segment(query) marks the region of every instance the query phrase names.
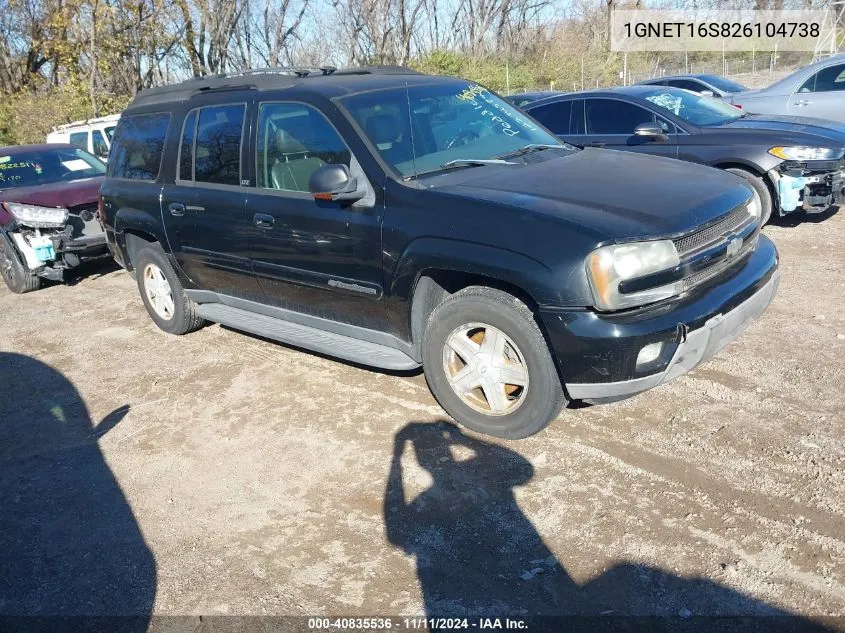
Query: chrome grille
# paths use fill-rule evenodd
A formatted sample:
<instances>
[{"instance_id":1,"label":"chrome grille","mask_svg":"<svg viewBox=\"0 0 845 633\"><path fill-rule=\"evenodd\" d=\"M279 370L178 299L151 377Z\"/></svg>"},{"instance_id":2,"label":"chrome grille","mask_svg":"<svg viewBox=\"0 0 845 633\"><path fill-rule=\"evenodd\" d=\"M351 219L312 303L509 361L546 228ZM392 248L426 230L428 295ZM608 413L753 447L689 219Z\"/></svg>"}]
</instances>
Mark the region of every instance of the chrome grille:
<instances>
[{"instance_id":1,"label":"chrome grille","mask_svg":"<svg viewBox=\"0 0 845 633\"><path fill-rule=\"evenodd\" d=\"M758 239L759 231L755 231L745 242L742 246L741 250L733 257L722 261L704 270L684 278L683 281L683 290L684 292L718 275L732 266L742 261L754 248Z\"/></svg>"},{"instance_id":2,"label":"chrome grille","mask_svg":"<svg viewBox=\"0 0 845 633\"><path fill-rule=\"evenodd\" d=\"M682 237L673 240L678 252L682 257L686 254L717 241L727 232L735 231L747 223L751 219L745 205L743 205L706 227Z\"/></svg>"}]
</instances>

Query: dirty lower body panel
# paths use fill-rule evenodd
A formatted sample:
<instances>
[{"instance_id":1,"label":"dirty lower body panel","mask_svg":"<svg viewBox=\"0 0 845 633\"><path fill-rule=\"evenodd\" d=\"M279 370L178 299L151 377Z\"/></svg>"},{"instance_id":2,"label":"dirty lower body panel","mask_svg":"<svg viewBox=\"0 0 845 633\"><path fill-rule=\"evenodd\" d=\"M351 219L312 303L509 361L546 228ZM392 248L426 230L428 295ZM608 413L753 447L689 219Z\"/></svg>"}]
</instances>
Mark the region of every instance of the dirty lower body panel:
<instances>
[{"instance_id":1,"label":"dirty lower body panel","mask_svg":"<svg viewBox=\"0 0 845 633\"><path fill-rule=\"evenodd\" d=\"M822 213L833 205L840 204L845 197L845 161L813 161L803 162L787 161L770 171L769 175L777 191L777 210L780 216L799 211L811 213Z\"/></svg>"}]
</instances>

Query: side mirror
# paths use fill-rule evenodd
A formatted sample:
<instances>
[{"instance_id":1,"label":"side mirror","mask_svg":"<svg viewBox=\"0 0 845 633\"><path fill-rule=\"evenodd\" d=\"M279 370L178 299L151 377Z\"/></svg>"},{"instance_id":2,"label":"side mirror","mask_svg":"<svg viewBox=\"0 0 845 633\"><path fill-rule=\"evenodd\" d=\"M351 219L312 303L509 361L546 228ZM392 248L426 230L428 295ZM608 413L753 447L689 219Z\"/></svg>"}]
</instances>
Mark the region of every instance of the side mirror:
<instances>
[{"instance_id":1,"label":"side mirror","mask_svg":"<svg viewBox=\"0 0 845 633\"><path fill-rule=\"evenodd\" d=\"M328 164L317 169L310 175L308 186L315 200L344 201L356 201L365 197L366 191L358 188L357 179L350 177L348 166L340 164Z\"/></svg>"},{"instance_id":2,"label":"side mirror","mask_svg":"<svg viewBox=\"0 0 845 633\"><path fill-rule=\"evenodd\" d=\"M703 90L698 93L703 96L714 97L715 95L713 91L709 90Z\"/></svg>"},{"instance_id":3,"label":"side mirror","mask_svg":"<svg viewBox=\"0 0 845 633\"><path fill-rule=\"evenodd\" d=\"M647 137L656 140L664 141L668 140L668 136L659 125L652 123L643 123L636 126L634 130L634 135L642 137Z\"/></svg>"}]
</instances>

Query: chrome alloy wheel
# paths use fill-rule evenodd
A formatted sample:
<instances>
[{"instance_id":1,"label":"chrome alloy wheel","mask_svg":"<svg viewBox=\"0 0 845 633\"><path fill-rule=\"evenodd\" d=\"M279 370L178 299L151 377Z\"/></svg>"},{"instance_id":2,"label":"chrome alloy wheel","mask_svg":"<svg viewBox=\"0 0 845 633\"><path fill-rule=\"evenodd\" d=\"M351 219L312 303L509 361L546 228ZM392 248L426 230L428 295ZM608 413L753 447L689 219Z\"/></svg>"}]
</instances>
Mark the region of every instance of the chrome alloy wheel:
<instances>
[{"instance_id":1,"label":"chrome alloy wheel","mask_svg":"<svg viewBox=\"0 0 845 633\"><path fill-rule=\"evenodd\" d=\"M450 386L463 402L475 410L487 415L498 416L512 413L524 402L529 385L529 373L522 354L514 342L499 329L485 323L469 323L457 328L447 337L443 352L443 367Z\"/></svg>"},{"instance_id":2,"label":"chrome alloy wheel","mask_svg":"<svg viewBox=\"0 0 845 633\"><path fill-rule=\"evenodd\" d=\"M143 281L144 287L149 303L158 316L165 320L169 320L173 318L175 308L171 286L161 269L157 265L150 263L144 268Z\"/></svg>"}]
</instances>

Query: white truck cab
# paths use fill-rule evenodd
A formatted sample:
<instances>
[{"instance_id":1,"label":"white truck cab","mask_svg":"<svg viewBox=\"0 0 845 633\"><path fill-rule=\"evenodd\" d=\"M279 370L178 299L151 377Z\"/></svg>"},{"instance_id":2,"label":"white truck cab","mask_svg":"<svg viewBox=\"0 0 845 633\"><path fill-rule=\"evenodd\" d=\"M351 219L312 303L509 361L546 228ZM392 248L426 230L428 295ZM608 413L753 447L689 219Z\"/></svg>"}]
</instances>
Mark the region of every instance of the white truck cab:
<instances>
[{"instance_id":1,"label":"white truck cab","mask_svg":"<svg viewBox=\"0 0 845 633\"><path fill-rule=\"evenodd\" d=\"M47 136L46 143L68 143L76 146L96 156L106 162L111 144L112 136L121 114L115 114L107 116L79 121L58 126Z\"/></svg>"}]
</instances>

